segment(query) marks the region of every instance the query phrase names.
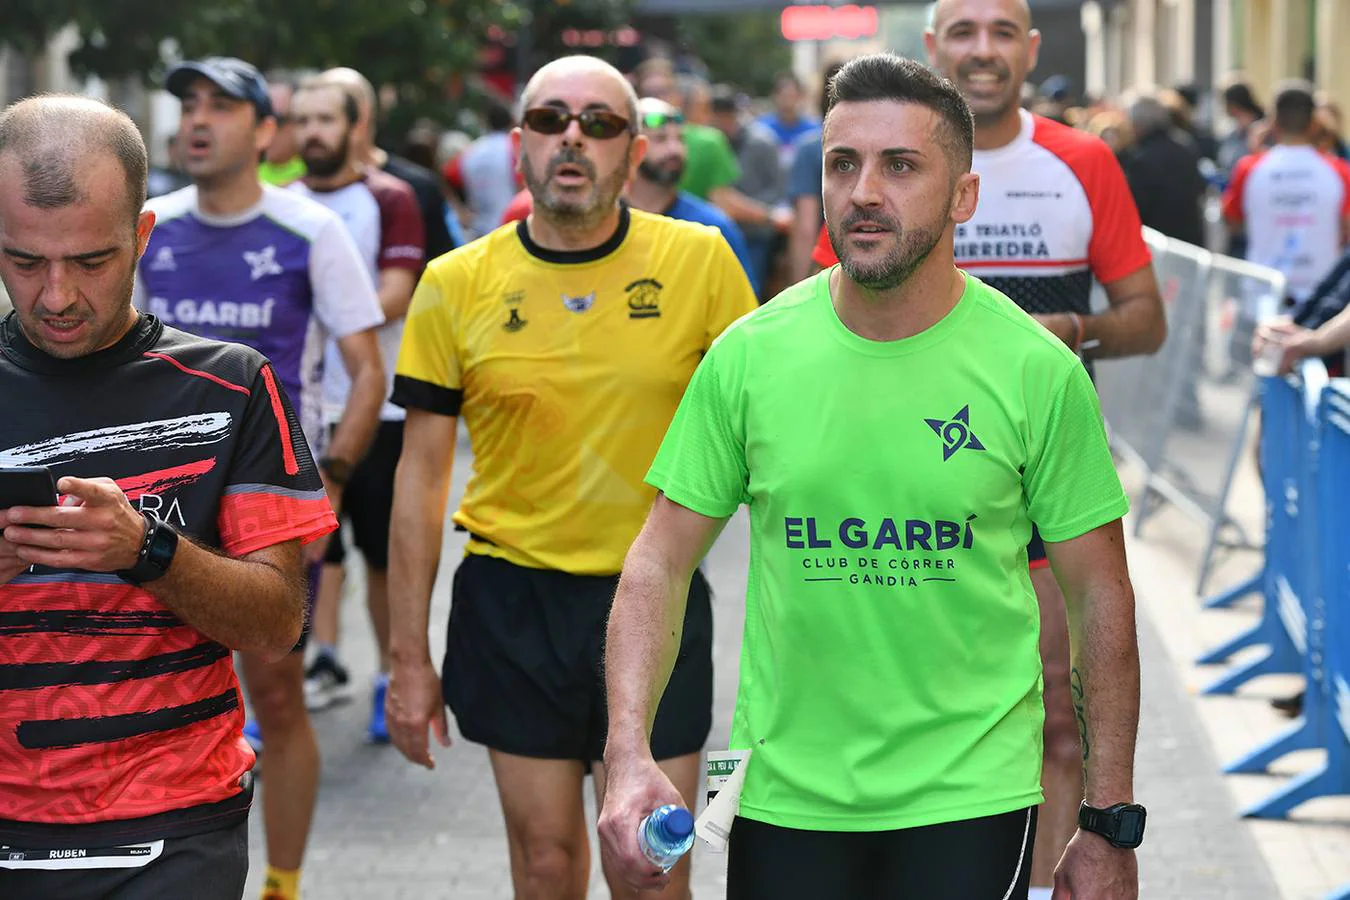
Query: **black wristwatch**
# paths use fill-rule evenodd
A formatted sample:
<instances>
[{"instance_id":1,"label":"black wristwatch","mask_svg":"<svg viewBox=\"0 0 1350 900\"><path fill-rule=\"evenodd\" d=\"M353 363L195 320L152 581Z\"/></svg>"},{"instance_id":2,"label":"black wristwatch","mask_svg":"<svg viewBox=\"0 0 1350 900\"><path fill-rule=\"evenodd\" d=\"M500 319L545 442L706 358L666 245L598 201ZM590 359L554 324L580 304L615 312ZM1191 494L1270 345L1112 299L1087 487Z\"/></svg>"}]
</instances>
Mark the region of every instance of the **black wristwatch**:
<instances>
[{"instance_id":1,"label":"black wristwatch","mask_svg":"<svg viewBox=\"0 0 1350 900\"><path fill-rule=\"evenodd\" d=\"M1145 828L1146 810L1142 805L1131 803L1119 803L1104 809L1093 808L1084 801L1080 807L1078 822L1079 827L1103 837L1113 846L1123 849L1134 849L1141 845Z\"/></svg>"},{"instance_id":2,"label":"black wristwatch","mask_svg":"<svg viewBox=\"0 0 1350 900\"><path fill-rule=\"evenodd\" d=\"M350 479L353 467L351 463L339 457L331 456L323 456L318 461L318 467L333 483L340 487L345 485Z\"/></svg>"},{"instance_id":3,"label":"black wristwatch","mask_svg":"<svg viewBox=\"0 0 1350 900\"><path fill-rule=\"evenodd\" d=\"M152 511L140 510L146 524L146 531L135 563L131 568L117 571L116 575L131 585L136 586L158 579L167 573L177 549L179 538L177 531Z\"/></svg>"}]
</instances>

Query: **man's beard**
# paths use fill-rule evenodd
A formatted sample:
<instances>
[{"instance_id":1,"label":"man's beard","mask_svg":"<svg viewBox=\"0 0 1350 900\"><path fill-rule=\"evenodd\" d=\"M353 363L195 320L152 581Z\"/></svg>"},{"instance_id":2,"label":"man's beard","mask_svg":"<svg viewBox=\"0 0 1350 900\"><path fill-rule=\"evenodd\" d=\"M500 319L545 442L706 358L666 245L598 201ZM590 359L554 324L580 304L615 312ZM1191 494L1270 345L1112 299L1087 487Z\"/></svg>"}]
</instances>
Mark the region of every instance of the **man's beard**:
<instances>
[{"instance_id":1,"label":"man's beard","mask_svg":"<svg viewBox=\"0 0 1350 900\"><path fill-rule=\"evenodd\" d=\"M587 226L597 223L616 206L627 179L627 166L622 166L602 177L598 175L594 164L577 151L565 149L552 156L542 177L537 174L529 156L521 150L521 169L535 208L542 209L565 226ZM583 196L561 195L550 189L550 180L559 168L565 164L584 170L591 183L589 194Z\"/></svg>"},{"instance_id":2,"label":"man's beard","mask_svg":"<svg viewBox=\"0 0 1350 900\"><path fill-rule=\"evenodd\" d=\"M672 187L679 183L684 173L685 166L683 162L675 166L668 166L655 164L650 160L644 159L639 165L639 172L643 178L661 187Z\"/></svg>"},{"instance_id":3,"label":"man's beard","mask_svg":"<svg viewBox=\"0 0 1350 900\"><path fill-rule=\"evenodd\" d=\"M308 143L301 149L301 155L309 174L321 177L330 177L341 171L347 163L350 147L350 134L344 134L339 144L331 153L324 147L316 142Z\"/></svg>"},{"instance_id":4,"label":"man's beard","mask_svg":"<svg viewBox=\"0 0 1350 900\"><path fill-rule=\"evenodd\" d=\"M929 256L941 238L950 214L950 201L945 207L937 225L921 226L903 229L896 219L855 209L847 215L839 226L828 228L829 236L845 274L857 284L871 291L883 291L892 289L904 283ZM864 264L855 262L850 256L850 249L845 238L854 225L864 221L872 222L888 229L895 239L895 245L881 260Z\"/></svg>"}]
</instances>

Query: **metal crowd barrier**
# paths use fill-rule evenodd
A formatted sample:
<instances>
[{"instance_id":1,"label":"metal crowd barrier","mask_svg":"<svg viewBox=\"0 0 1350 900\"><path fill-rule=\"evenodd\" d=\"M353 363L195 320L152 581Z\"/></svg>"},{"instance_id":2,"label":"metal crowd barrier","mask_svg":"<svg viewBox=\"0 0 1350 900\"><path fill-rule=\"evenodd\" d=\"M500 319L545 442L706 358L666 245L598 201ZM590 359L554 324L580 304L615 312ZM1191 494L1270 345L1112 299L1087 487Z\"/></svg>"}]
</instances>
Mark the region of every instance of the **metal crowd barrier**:
<instances>
[{"instance_id":1,"label":"metal crowd barrier","mask_svg":"<svg viewBox=\"0 0 1350 900\"><path fill-rule=\"evenodd\" d=\"M1345 518L1350 499L1350 380L1329 380L1320 360L1307 360L1295 376L1261 379L1262 436L1260 450L1267 511L1267 541L1261 584L1265 611L1255 627L1202 657L1201 662L1219 662L1244 647L1262 646L1262 655L1222 676L1205 693L1229 693L1251 678L1276 672L1301 673L1307 682L1301 717L1283 732L1223 767L1226 773L1263 772L1276 760L1299 749L1325 749L1326 761L1242 812L1248 817L1281 818L1310 798L1333 794L1350 794L1350 571L1346 549L1350 544L1350 522ZM1349 887L1333 894L1331 900L1350 899Z\"/></svg>"},{"instance_id":2,"label":"metal crowd barrier","mask_svg":"<svg viewBox=\"0 0 1350 900\"><path fill-rule=\"evenodd\" d=\"M1275 270L1209 252L1145 228L1165 306L1169 330L1162 348L1154 356L1096 361L1096 380L1114 450L1138 465L1144 475L1144 486L1134 501L1137 535L1165 501L1195 520L1208 530L1196 590L1203 591L1217 551L1228 547L1256 549L1260 547L1228 513L1228 495L1251 431L1257 384L1251 368L1250 344L1257 320L1277 306L1284 293L1284 277ZM1260 575L1214 600L1215 606L1230 602L1260 587ZM1224 447L1224 464L1214 465L1214 448Z\"/></svg>"}]
</instances>

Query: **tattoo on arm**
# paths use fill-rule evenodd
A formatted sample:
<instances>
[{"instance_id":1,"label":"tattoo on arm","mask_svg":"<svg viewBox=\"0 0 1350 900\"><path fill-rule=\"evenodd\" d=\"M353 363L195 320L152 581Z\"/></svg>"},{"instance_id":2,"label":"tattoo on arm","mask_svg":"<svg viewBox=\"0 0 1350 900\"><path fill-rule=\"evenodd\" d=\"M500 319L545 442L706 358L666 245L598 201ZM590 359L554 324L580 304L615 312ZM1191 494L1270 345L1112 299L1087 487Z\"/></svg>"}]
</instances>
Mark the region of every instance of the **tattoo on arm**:
<instances>
[{"instance_id":1,"label":"tattoo on arm","mask_svg":"<svg viewBox=\"0 0 1350 900\"><path fill-rule=\"evenodd\" d=\"M1088 738L1085 713L1084 692L1081 674L1076 666L1071 670L1070 683L1074 709L1080 735L1082 750L1082 757L1085 762L1089 759L1090 747Z\"/></svg>"}]
</instances>

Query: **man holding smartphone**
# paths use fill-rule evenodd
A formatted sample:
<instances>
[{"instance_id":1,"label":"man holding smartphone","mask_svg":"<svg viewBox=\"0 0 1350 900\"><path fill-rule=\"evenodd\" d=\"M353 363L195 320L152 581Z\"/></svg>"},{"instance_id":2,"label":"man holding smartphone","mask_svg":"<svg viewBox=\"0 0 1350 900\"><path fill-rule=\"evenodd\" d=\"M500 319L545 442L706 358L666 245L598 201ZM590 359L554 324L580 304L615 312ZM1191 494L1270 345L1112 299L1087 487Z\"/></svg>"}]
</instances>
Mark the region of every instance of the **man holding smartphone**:
<instances>
[{"instance_id":1,"label":"man holding smartphone","mask_svg":"<svg viewBox=\"0 0 1350 900\"><path fill-rule=\"evenodd\" d=\"M46 467L55 479L47 505L19 506L5 499L17 476L0 477L0 714L0 897L194 896L198 900L238 900L244 888L253 754L242 737L243 711L231 650L283 659L301 634L304 601L300 547L332 531L336 523L298 421L270 363L253 349L187 335L132 307L135 264L147 246L156 215L144 211L147 151L131 119L86 97L46 96L22 101L0 114L0 274L16 308L0 322L0 390L7 408L0 425L0 467Z\"/></svg>"}]
</instances>

